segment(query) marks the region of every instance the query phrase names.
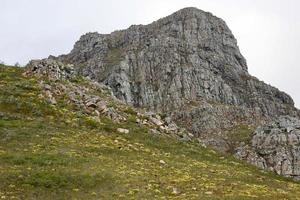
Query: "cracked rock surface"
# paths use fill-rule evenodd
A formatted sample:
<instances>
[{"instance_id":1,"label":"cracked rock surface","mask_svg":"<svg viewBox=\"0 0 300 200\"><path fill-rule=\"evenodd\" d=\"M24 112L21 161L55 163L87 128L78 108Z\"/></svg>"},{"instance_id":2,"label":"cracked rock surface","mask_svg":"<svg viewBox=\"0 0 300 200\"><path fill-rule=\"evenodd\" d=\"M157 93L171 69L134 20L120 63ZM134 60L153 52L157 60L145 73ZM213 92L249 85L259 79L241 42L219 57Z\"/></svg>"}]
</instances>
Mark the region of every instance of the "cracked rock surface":
<instances>
[{"instance_id":1,"label":"cracked rock surface","mask_svg":"<svg viewBox=\"0 0 300 200\"><path fill-rule=\"evenodd\" d=\"M243 159L263 169L267 169L275 172L280 175L294 178L300 180L300 120L298 119L287 116L281 116L276 120L266 125L259 127L255 132L252 138L250 146L239 147L236 152L236 157Z\"/></svg>"}]
</instances>

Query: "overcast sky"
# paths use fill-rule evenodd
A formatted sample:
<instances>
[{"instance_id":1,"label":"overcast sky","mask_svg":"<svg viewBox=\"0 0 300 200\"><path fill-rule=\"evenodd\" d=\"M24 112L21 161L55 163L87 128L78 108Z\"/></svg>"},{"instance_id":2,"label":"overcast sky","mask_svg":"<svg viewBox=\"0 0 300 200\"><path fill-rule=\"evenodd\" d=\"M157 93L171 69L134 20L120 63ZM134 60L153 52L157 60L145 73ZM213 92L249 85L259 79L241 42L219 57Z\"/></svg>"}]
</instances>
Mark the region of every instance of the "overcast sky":
<instances>
[{"instance_id":1,"label":"overcast sky","mask_svg":"<svg viewBox=\"0 0 300 200\"><path fill-rule=\"evenodd\" d=\"M212 13L225 20L237 39L242 53L247 59L249 70L251 74L268 83L275 86L291 95L294 99L297 107L300 108L300 68L298 64L300 55L300 0L294 0L0 0L0 59L6 63L13 64L17 62L24 64L34 58L40 58L67 53L71 50L75 42L83 33L96 31L102 33L109 33L115 30L126 28L133 24L146 24L172 13L182 8L192 6Z\"/></svg>"}]
</instances>

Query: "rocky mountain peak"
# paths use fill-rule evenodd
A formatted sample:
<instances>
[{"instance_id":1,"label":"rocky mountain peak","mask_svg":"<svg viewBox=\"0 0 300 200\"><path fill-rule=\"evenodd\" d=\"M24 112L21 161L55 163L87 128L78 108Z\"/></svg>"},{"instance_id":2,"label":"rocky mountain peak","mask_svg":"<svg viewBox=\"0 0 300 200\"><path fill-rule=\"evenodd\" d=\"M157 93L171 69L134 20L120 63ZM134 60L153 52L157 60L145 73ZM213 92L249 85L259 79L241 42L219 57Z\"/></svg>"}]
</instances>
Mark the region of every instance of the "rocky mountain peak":
<instances>
[{"instance_id":1,"label":"rocky mountain peak","mask_svg":"<svg viewBox=\"0 0 300 200\"><path fill-rule=\"evenodd\" d=\"M89 33L81 37L74 47L74 48L71 54L75 54L79 52L89 52L95 50L99 47L104 50L105 47L112 48L124 48L127 50L133 50L137 48L150 47L155 44L155 41L164 40L165 42L161 43L162 47L168 48L170 43L177 43L180 47L184 47L186 52L187 50L192 51L187 53L194 53L195 51L202 50L208 52L226 52L231 60L235 62L234 68L241 70L247 71L247 66L245 60L239 51L236 40L223 20L214 16L210 13L192 7L182 9L166 17L160 19L148 25L134 25L126 30L116 31L108 35L95 33ZM128 49L129 45L133 48Z\"/></svg>"},{"instance_id":2,"label":"rocky mountain peak","mask_svg":"<svg viewBox=\"0 0 300 200\"><path fill-rule=\"evenodd\" d=\"M110 87L117 98L128 104L157 112L165 112L180 124L199 137L211 138L211 133L216 135L213 146L225 144L226 137L221 133L225 130L233 128L242 124L255 125L281 115L299 116L299 111L295 108L292 98L288 95L250 75L247 70L246 60L241 54L236 40L231 31L223 20L196 8L185 8L147 25L134 25L125 30L116 31L109 34L89 33L81 37L69 54L60 56L56 59L64 63L72 64L78 73Z\"/></svg>"}]
</instances>

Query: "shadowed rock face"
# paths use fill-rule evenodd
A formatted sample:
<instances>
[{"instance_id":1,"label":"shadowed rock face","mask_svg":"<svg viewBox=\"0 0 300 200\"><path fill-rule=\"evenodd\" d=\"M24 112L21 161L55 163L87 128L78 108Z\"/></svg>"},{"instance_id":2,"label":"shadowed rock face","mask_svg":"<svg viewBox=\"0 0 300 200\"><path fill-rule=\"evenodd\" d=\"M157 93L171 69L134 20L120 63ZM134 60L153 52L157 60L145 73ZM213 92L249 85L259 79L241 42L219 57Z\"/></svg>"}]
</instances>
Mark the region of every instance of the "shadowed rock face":
<instances>
[{"instance_id":1,"label":"shadowed rock face","mask_svg":"<svg viewBox=\"0 0 300 200\"><path fill-rule=\"evenodd\" d=\"M224 21L208 13L195 8L186 8L148 25L134 25L125 30L118 31L108 34L89 33L81 37L70 53L56 58L63 62L73 64L78 72L95 80L111 87L115 96L121 100L134 106L147 108L155 111L168 113L178 122L198 136L206 136L202 133L213 132L235 126L242 123L251 124L256 124L263 119L269 119L276 116L283 115L299 116L299 112L295 108L291 97L275 88L260 81L248 74L246 61L239 51L236 40Z\"/></svg>"}]
</instances>

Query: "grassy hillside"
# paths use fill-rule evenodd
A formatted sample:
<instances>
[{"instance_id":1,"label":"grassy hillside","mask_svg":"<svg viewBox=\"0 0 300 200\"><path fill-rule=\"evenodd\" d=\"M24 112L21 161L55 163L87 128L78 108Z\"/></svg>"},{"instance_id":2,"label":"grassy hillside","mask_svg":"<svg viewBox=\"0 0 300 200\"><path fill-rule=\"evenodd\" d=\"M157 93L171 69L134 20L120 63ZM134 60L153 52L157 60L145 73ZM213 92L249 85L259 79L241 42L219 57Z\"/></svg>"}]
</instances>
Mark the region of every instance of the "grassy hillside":
<instances>
[{"instance_id":1,"label":"grassy hillside","mask_svg":"<svg viewBox=\"0 0 300 200\"><path fill-rule=\"evenodd\" d=\"M129 108L119 107L129 116L126 122L117 123L103 116L100 121L94 121L87 115L69 105L62 95L55 106L48 103L40 96L41 92L38 82L35 78L26 78L22 76L23 69L4 66L0 66L0 199L148 199L300 199L300 184L292 181L257 169L227 156L220 155L211 150L203 148L192 142L181 142L167 135L157 135L149 133L149 128L136 124L136 113ZM130 134L120 134L115 130L120 127L130 129Z\"/></svg>"}]
</instances>

